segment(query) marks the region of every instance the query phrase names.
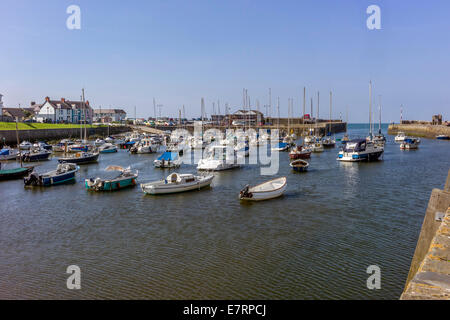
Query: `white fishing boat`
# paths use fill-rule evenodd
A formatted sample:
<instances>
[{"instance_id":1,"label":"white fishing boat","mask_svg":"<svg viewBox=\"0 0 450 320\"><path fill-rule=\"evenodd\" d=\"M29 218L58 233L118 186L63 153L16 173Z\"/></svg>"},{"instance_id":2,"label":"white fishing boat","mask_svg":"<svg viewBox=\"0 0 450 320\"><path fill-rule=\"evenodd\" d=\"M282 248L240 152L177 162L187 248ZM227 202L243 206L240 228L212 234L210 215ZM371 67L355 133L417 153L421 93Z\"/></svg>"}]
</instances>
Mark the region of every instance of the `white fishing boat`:
<instances>
[{"instance_id":1,"label":"white fishing boat","mask_svg":"<svg viewBox=\"0 0 450 320\"><path fill-rule=\"evenodd\" d=\"M97 138L99 139L96 139L94 143L95 145L96 146L100 146L104 144L105 144L105 140L101 139Z\"/></svg>"},{"instance_id":2,"label":"white fishing boat","mask_svg":"<svg viewBox=\"0 0 450 320\"><path fill-rule=\"evenodd\" d=\"M33 146L33 144L27 141L22 141L24 142L20 143L19 148L21 150L30 150Z\"/></svg>"},{"instance_id":3,"label":"white fishing boat","mask_svg":"<svg viewBox=\"0 0 450 320\"><path fill-rule=\"evenodd\" d=\"M342 161L354 162L361 161L373 161L378 160L383 153L385 148L378 146L374 145L372 141L368 141L365 139L355 139L346 143L342 150L339 152L337 160Z\"/></svg>"},{"instance_id":4,"label":"white fishing boat","mask_svg":"<svg viewBox=\"0 0 450 320\"><path fill-rule=\"evenodd\" d=\"M401 150L405 150L418 149L419 143L420 145L420 140L417 138L411 137L407 137L409 138L405 138L404 141L400 144L400 148Z\"/></svg>"},{"instance_id":5,"label":"white fishing boat","mask_svg":"<svg viewBox=\"0 0 450 320\"><path fill-rule=\"evenodd\" d=\"M312 142L309 146L312 152L317 153L322 152L324 151L324 147L320 139L316 139L316 140Z\"/></svg>"},{"instance_id":6,"label":"white fishing boat","mask_svg":"<svg viewBox=\"0 0 450 320\"><path fill-rule=\"evenodd\" d=\"M158 145L154 144L151 138L143 138L136 144L130 148L130 153L145 154L158 152Z\"/></svg>"},{"instance_id":7,"label":"white fishing boat","mask_svg":"<svg viewBox=\"0 0 450 320\"><path fill-rule=\"evenodd\" d=\"M236 151L232 148L231 160L227 158L227 146L218 145L210 147L210 155L206 158L199 161L197 168L197 170L214 171L219 171L236 168L240 167L240 164L238 164L238 157Z\"/></svg>"},{"instance_id":8,"label":"white fishing boat","mask_svg":"<svg viewBox=\"0 0 450 320\"><path fill-rule=\"evenodd\" d=\"M395 139L394 137L395 142L400 142L404 141L407 136L406 136L404 132L398 132L398 133L395 137Z\"/></svg>"},{"instance_id":9,"label":"white fishing boat","mask_svg":"<svg viewBox=\"0 0 450 320\"><path fill-rule=\"evenodd\" d=\"M215 175L205 175L207 176L189 174L185 174L171 173L166 179L147 183L141 184L141 188L144 193L149 194L167 194L183 192L194 190L199 190L210 185Z\"/></svg>"},{"instance_id":10,"label":"white fishing boat","mask_svg":"<svg viewBox=\"0 0 450 320\"><path fill-rule=\"evenodd\" d=\"M20 154L21 153L17 150L7 147L0 150L0 161L13 160L15 160Z\"/></svg>"},{"instance_id":11,"label":"white fishing boat","mask_svg":"<svg viewBox=\"0 0 450 320\"><path fill-rule=\"evenodd\" d=\"M117 146L111 143L105 143L98 148L100 154L101 153L114 153L118 151L118 150Z\"/></svg>"},{"instance_id":12,"label":"white fishing boat","mask_svg":"<svg viewBox=\"0 0 450 320\"><path fill-rule=\"evenodd\" d=\"M287 185L287 181L286 177L281 177L274 179L270 180L258 185L251 187L248 185L243 188L240 193L239 197L241 200L256 201L266 200L275 198L281 196L285 191Z\"/></svg>"}]
</instances>

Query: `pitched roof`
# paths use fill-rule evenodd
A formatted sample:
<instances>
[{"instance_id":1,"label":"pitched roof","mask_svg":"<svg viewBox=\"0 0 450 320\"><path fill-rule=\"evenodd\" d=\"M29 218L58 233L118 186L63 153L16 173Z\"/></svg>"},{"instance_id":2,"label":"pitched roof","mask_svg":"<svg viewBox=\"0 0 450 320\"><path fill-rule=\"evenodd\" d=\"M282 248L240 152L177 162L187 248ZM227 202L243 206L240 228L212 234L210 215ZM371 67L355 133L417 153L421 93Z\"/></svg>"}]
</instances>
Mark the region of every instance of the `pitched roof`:
<instances>
[{"instance_id":1,"label":"pitched roof","mask_svg":"<svg viewBox=\"0 0 450 320\"><path fill-rule=\"evenodd\" d=\"M34 115L35 113L33 109L34 108L3 108L3 114L8 115L15 118L16 117L21 118L26 117L30 115Z\"/></svg>"},{"instance_id":2,"label":"pitched roof","mask_svg":"<svg viewBox=\"0 0 450 320\"><path fill-rule=\"evenodd\" d=\"M120 109L95 109L94 112L96 114L113 113L115 113L120 114L118 113L126 114L126 112L124 110Z\"/></svg>"}]
</instances>

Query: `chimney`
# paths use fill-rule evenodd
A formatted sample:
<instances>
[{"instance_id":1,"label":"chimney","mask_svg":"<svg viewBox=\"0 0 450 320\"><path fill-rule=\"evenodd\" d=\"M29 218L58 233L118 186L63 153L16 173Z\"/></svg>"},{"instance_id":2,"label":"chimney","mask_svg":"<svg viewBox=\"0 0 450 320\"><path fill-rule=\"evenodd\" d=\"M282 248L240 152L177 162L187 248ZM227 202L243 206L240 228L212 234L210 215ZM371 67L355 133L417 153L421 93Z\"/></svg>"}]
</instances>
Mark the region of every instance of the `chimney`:
<instances>
[{"instance_id":1,"label":"chimney","mask_svg":"<svg viewBox=\"0 0 450 320\"><path fill-rule=\"evenodd\" d=\"M61 98L61 102L65 103L65 98Z\"/></svg>"},{"instance_id":2,"label":"chimney","mask_svg":"<svg viewBox=\"0 0 450 320\"><path fill-rule=\"evenodd\" d=\"M90 106L89 105L89 100L87 100L86 103L86 105Z\"/></svg>"},{"instance_id":3,"label":"chimney","mask_svg":"<svg viewBox=\"0 0 450 320\"><path fill-rule=\"evenodd\" d=\"M50 98L47 96L45 99L47 102L50 101Z\"/></svg>"}]
</instances>

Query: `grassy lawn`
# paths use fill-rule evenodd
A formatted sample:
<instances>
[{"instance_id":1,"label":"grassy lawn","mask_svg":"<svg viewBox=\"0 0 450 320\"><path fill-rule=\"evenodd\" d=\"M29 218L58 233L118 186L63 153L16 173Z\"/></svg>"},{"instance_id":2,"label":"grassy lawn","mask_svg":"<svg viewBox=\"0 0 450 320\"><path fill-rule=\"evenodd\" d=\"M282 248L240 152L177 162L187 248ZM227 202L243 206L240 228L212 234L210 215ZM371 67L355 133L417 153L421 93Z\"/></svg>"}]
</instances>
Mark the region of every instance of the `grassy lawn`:
<instances>
[{"instance_id":1,"label":"grassy lawn","mask_svg":"<svg viewBox=\"0 0 450 320\"><path fill-rule=\"evenodd\" d=\"M54 129L75 128L80 128L80 124L62 124L40 123L18 123L18 129L21 130L47 129ZM0 130L15 130L16 128L16 123L14 122L0 122ZM87 125L88 128L93 127L101 127L99 126Z\"/></svg>"}]
</instances>

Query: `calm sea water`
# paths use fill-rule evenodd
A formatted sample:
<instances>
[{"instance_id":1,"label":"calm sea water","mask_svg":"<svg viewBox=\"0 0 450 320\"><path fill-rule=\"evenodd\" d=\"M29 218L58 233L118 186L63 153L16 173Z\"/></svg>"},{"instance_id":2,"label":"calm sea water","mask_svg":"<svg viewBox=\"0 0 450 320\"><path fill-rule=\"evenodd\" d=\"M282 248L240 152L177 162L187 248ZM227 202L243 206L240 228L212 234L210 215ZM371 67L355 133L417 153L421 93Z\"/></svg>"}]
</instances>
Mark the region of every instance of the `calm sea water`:
<instances>
[{"instance_id":1,"label":"calm sea water","mask_svg":"<svg viewBox=\"0 0 450 320\"><path fill-rule=\"evenodd\" d=\"M417 151L400 151L392 136L388 136L384 160L374 163L339 163L336 159L338 148L312 155L309 172L297 175L289 169L288 153L281 153L280 175L288 176L287 193L281 198L259 203L243 204L237 199L239 191L245 184L253 184L269 179L259 175L259 167L254 165L231 171L216 173L212 188L197 192L155 197L143 194L138 187L111 193L92 193L85 190L84 179L105 174L104 170L110 163L139 169L139 182L156 180L168 175L169 171L154 169L152 162L158 155L131 155L122 150L115 154L102 154L98 163L82 166L75 183L48 188L24 189L22 180L0 182L0 298L129 299L398 299L403 289L431 190L443 187L450 164L450 142L424 139ZM81 290L67 290L66 285L66 267L74 264L81 268ZM366 286L368 265L378 265L381 269L381 290L369 290ZM365 137L368 125L349 125L350 137ZM36 170L41 173L53 169L57 164L56 157L49 161L40 163ZM179 172L195 172L195 166L183 165ZM382 126L385 134L388 126Z\"/></svg>"}]
</instances>

